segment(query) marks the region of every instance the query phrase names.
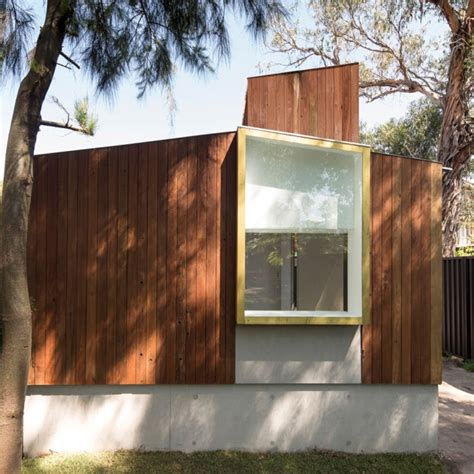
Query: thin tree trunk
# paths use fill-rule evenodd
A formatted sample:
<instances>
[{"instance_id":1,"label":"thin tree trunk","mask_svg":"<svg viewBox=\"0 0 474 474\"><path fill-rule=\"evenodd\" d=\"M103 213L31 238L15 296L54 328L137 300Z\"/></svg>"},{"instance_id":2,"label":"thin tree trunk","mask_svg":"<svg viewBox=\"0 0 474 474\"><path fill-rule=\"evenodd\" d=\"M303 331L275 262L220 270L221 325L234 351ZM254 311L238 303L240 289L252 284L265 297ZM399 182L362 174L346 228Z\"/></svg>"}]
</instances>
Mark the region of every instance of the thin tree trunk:
<instances>
[{"instance_id":1,"label":"thin tree trunk","mask_svg":"<svg viewBox=\"0 0 474 474\"><path fill-rule=\"evenodd\" d=\"M466 89L468 62L472 39L472 19L468 18L463 22L461 22L457 31L453 33L451 40L451 54L448 75L448 86L445 97L443 119L441 127L441 134L438 153L438 159L443 165L453 169L444 173L443 180L442 229L443 237L443 256L453 256L456 248L456 238L459 227L459 214L462 198L462 182L466 172L470 155L473 138L469 121L468 100Z\"/></svg>"},{"instance_id":2,"label":"thin tree trunk","mask_svg":"<svg viewBox=\"0 0 474 474\"><path fill-rule=\"evenodd\" d=\"M72 10L71 2L63 0L48 0L46 18L37 41L35 53L30 69L20 85L16 100L7 144L0 228L0 319L2 335L0 357L0 473L18 473L21 467L24 401L27 383L31 349L31 312L27 281L26 247L29 210L33 183L32 166L35 144L41 118L41 107L52 80L58 57L64 40L67 20Z\"/></svg>"}]
</instances>

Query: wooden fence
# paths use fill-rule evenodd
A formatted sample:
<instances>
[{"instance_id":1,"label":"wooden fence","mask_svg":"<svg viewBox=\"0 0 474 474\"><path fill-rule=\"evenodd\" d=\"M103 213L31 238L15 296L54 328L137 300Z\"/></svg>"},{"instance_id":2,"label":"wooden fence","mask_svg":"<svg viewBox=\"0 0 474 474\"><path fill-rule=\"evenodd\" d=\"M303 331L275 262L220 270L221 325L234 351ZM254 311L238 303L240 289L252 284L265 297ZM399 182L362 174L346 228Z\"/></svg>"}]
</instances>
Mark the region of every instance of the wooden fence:
<instances>
[{"instance_id":1,"label":"wooden fence","mask_svg":"<svg viewBox=\"0 0 474 474\"><path fill-rule=\"evenodd\" d=\"M450 353L468 359L474 358L474 257L459 257L455 258L443 258L444 294L443 348L444 352Z\"/></svg>"}]
</instances>

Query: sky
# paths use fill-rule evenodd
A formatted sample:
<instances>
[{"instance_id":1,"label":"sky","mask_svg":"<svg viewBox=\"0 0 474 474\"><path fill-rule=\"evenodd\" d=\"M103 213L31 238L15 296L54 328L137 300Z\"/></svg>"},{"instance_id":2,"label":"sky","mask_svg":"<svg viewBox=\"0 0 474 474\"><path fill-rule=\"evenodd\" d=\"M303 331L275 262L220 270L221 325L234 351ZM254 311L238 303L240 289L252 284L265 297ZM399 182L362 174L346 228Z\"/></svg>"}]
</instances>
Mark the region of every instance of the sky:
<instances>
[{"instance_id":1,"label":"sky","mask_svg":"<svg viewBox=\"0 0 474 474\"><path fill-rule=\"evenodd\" d=\"M72 111L74 102L88 95L91 112L98 116L98 126L95 136L89 137L65 130L41 127L34 152L41 153L141 142L176 137L234 130L241 124L242 120L247 77L259 74L258 63L268 63L272 58L266 51L263 43L255 44L251 36L244 32L242 24L237 21L230 21L229 28L232 46L232 54L229 62L218 67L215 74L199 77L181 70L177 70L173 86L173 95L176 105L175 113L171 113L166 94L156 88L140 100L136 98L137 90L132 79L123 82L113 102L95 95L93 85L81 71L57 68L48 96L55 96L68 110ZM360 119L370 127L393 118L403 116L414 96L393 95L383 101L366 104L361 98L360 107ZM19 81L9 82L1 91L0 176L3 176L5 151L11 117ZM42 119L63 121L66 115L47 97L42 110ZM304 68L321 66L315 61L305 63ZM284 70L280 67L267 72L280 72ZM41 11L38 11L38 21L42 21Z\"/></svg>"}]
</instances>

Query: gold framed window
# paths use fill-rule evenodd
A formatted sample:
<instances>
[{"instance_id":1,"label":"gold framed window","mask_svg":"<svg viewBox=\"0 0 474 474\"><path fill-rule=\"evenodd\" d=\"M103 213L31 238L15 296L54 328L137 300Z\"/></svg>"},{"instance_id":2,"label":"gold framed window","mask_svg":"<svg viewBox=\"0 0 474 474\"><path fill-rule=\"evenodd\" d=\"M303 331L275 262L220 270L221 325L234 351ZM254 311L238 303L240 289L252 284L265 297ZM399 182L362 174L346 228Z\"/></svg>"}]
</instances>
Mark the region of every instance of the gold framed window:
<instances>
[{"instance_id":1,"label":"gold framed window","mask_svg":"<svg viewBox=\"0 0 474 474\"><path fill-rule=\"evenodd\" d=\"M239 127L238 132L237 298L237 324L362 324L369 320L370 263L370 150L368 146L246 127Z\"/></svg>"}]
</instances>

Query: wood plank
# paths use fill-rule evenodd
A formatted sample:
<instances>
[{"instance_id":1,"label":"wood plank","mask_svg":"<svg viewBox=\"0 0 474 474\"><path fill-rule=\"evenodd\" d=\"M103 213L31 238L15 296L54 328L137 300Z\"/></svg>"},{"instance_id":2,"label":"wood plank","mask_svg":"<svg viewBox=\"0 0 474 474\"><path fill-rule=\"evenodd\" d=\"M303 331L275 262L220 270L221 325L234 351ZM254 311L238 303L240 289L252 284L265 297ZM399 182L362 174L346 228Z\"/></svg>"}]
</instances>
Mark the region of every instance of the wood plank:
<instances>
[{"instance_id":1,"label":"wood plank","mask_svg":"<svg viewBox=\"0 0 474 474\"><path fill-rule=\"evenodd\" d=\"M208 154L208 140L204 137L199 137L197 143L198 150L197 169L197 277L196 300L197 298L196 317L196 383L201 384L206 383L206 295L207 270L206 259L207 251L206 247L207 243L207 237L206 233L207 225L207 213L206 208L208 205L207 176Z\"/></svg>"},{"instance_id":2,"label":"wood plank","mask_svg":"<svg viewBox=\"0 0 474 474\"><path fill-rule=\"evenodd\" d=\"M87 313L86 320L86 383L91 384L96 383L96 353L98 345L97 324L97 252L98 245L97 238L97 229L98 207L97 199L98 195L98 150L90 150L88 161L88 173L86 199L87 210L88 214L87 229L87 286L86 309Z\"/></svg>"},{"instance_id":3,"label":"wood plank","mask_svg":"<svg viewBox=\"0 0 474 474\"><path fill-rule=\"evenodd\" d=\"M392 195L393 191L392 176L392 168L393 158L385 155L382 159L382 193L383 197L382 212L382 321L382 383L390 383L392 376L392 270Z\"/></svg>"},{"instance_id":4,"label":"wood plank","mask_svg":"<svg viewBox=\"0 0 474 474\"><path fill-rule=\"evenodd\" d=\"M226 344L227 324L227 309L226 300L228 296L226 280L230 277L232 269L229 265L227 253L227 227L228 229L227 215L229 211L227 207L227 196L229 192L228 185L228 179L229 167L227 163L227 158L225 154L220 154L219 158L221 159L220 166L219 181L220 185L219 200L219 244L220 252L218 268L219 272L217 292L217 296L219 299L219 316L218 320L220 336L218 340L218 373L217 377L219 383L226 383L227 378L226 374L227 368L226 364L227 356ZM229 146L227 137L220 137L220 147L222 151Z\"/></svg>"},{"instance_id":5,"label":"wood plank","mask_svg":"<svg viewBox=\"0 0 474 474\"><path fill-rule=\"evenodd\" d=\"M117 383L127 383L128 379L127 374L127 359L128 355L127 344L127 265L128 232L129 161L129 147L123 146L118 149L118 207L117 230L118 247L117 252L117 310L116 333L116 355L115 370Z\"/></svg>"},{"instance_id":6,"label":"wood plank","mask_svg":"<svg viewBox=\"0 0 474 474\"><path fill-rule=\"evenodd\" d=\"M156 383L167 383L167 372L168 332L167 293L168 279L169 277L167 263L167 246L168 234L167 235L168 214L168 142L157 143L156 152L156 158L158 167L157 196L158 201L157 244L157 319L156 324L158 329L157 338L156 357L157 361L156 366Z\"/></svg>"},{"instance_id":7,"label":"wood plank","mask_svg":"<svg viewBox=\"0 0 474 474\"><path fill-rule=\"evenodd\" d=\"M58 219L58 154L53 154L48 157L47 162L47 202L46 255L46 297L45 320L45 373L44 384L54 384L56 380L55 364L57 351L59 351L57 326L56 325L57 297L57 241Z\"/></svg>"},{"instance_id":8,"label":"wood plank","mask_svg":"<svg viewBox=\"0 0 474 474\"><path fill-rule=\"evenodd\" d=\"M157 383L156 375L157 371L157 341L159 336L157 322L157 298L158 282L157 278L158 272L158 244L157 240L158 234L158 161L157 146L156 141L145 145L147 148L148 159L147 210L147 233L146 237L147 253L147 269L145 302L146 300L146 376L145 383L150 384Z\"/></svg>"},{"instance_id":9,"label":"wood plank","mask_svg":"<svg viewBox=\"0 0 474 474\"><path fill-rule=\"evenodd\" d=\"M382 285L382 221L382 185L383 181L382 162L380 155L372 154L372 168L371 172L372 186L372 190L371 194L372 198L372 260L371 264L372 278L372 320L371 324L372 338L372 383L380 383L382 379Z\"/></svg>"},{"instance_id":10,"label":"wood plank","mask_svg":"<svg viewBox=\"0 0 474 474\"><path fill-rule=\"evenodd\" d=\"M402 356L401 367L401 383L407 384L411 384L411 320L412 306L411 275L412 271L411 246L412 211L411 188L411 168L412 160L402 160L401 177L402 184L401 207L401 224L402 228L401 243L401 258L403 273L401 292L401 352Z\"/></svg>"},{"instance_id":11,"label":"wood plank","mask_svg":"<svg viewBox=\"0 0 474 474\"><path fill-rule=\"evenodd\" d=\"M326 98L326 76L323 74L319 74L317 77L316 102L316 108L318 119L318 127L315 136L323 138L329 138L327 135L328 131L327 122L327 118L326 111L327 113Z\"/></svg>"},{"instance_id":12,"label":"wood plank","mask_svg":"<svg viewBox=\"0 0 474 474\"><path fill-rule=\"evenodd\" d=\"M217 202L216 189L216 177L217 173L215 159L217 146L216 137L212 137L210 145L210 155L207 166L207 182L208 196L206 209L207 239L207 250L206 263L207 267L206 284L206 383L216 383L216 312L216 300L215 289L217 284L216 267L217 266L216 253L218 244L217 240L216 211Z\"/></svg>"},{"instance_id":13,"label":"wood plank","mask_svg":"<svg viewBox=\"0 0 474 474\"><path fill-rule=\"evenodd\" d=\"M430 163L422 163L421 190L422 199L421 208L421 232L420 236L421 240L421 278L420 283L422 287L422 310L419 315L420 319L420 333L419 337L422 342L420 349L421 353L420 358L420 383L425 384L429 384L431 375L431 321L431 279L430 277L431 271L431 182Z\"/></svg>"},{"instance_id":14,"label":"wood plank","mask_svg":"<svg viewBox=\"0 0 474 474\"><path fill-rule=\"evenodd\" d=\"M304 79L305 75L301 74L295 74L293 80L293 85L294 89L298 91L297 98L297 108L294 112L296 120L298 124L298 129L302 131L300 133L308 135L310 134L310 118L309 107L310 97L315 91L307 90Z\"/></svg>"},{"instance_id":15,"label":"wood plank","mask_svg":"<svg viewBox=\"0 0 474 474\"><path fill-rule=\"evenodd\" d=\"M334 98L335 93L334 90L334 68L328 68L324 73L326 83L325 94L325 120L326 124L325 129L326 129L324 137L334 139L335 137L335 108L336 106Z\"/></svg>"},{"instance_id":16,"label":"wood plank","mask_svg":"<svg viewBox=\"0 0 474 474\"><path fill-rule=\"evenodd\" d=\"M177 234L178 230L177 207L177 180L178 174L177 151L177 142L173 140L168 142L168 210L167 215L168 219L167 232L167 338L167 354L166 377L166 383L177 383L177 343L176 336L177 332L176 328L177 320L176 294L177 288Z\"/></svg>"},{"instance_id":17,"label":"wood plank","mask_svg":"<svg viewBox=\"0 0 474 474\"><path fill-rule=\"evenodd\" d=\"M146 383L147 369L147 340L150 335L147 331L147 323L149 319L147 312L147 267L148 263L147 252L148 188L148 144L135 145L136 161L138 169L137 208L137 236L136 240L137 250L136 256L137 264L137 274L135 303L136 323L136 383L141 384Z\"/></svg>"},{"instance_id":18,"label":"wood plank","mask_svg":"<svg viewBox=\"0 0 474 474\"><path fill-rule=\"evenodd\" d=\"M186 383L196 383L196 326L197 270L197 139L190 139L186 145L187 155L187 184L186 207L186 308L186 337L185 346L186 350L185 355L185 379Z\"/></svg>"},{"instance_id":19,"label":"wood plank","mask_svg":"<svg viewBox=\"0 0 474 474\"><path fill-rule=\"evenodd\" d=\"M117 383L119 379L116 369L117 359L117 341L118 297L117 291L118 275L118 237L119 205L118 191L119 169L119 154L118 147L109 148L107 164L108 168L107 209L106 241L107 243L106 263L107 281L107 305L106 318L107 322L106 341L106 371L105 375L107 384Z\"/></svg>"},{"instance_id":20,"label":"wood plank","mask_svg":"<svg viewBox=\"0 0 474 474\"><path fill-rule=\"evenodd\" d=\"M75 321L78 316L76 295L78 278L78 174L78 152L70 152L68 162L67 190L68 194L67 231L67 265L66 288L66 305L67 309L66 330L64 341L66 352L65 364L67 369L64 379L65 384L73 384L75 381L76 362L75 357L75 349L77 342L75 328Z\"/></svg>"},{"instance_id":21,"label":"wood plank","mask_svg":"<svg viewBox=\"0 0 474 474\"><path fill-rule=\"evenodd\" d=\"M301 124L299 115L300 111L300 89L299 74L296 74L289 78L290 80L285 81L285 92L286 108L285 113L287 117L287 124L288 130L301 130L300 124Z\"/></svg>"},{"instance_id":22,"label":"wood plank","mask_svg":"<svg viewBox=\"0 0 474 474\"><path fill-rule=\"evenodd\" d=\"M411 182L412 202L412 233L411 238L412 256L412 270L411 277L412 299L412 348L411 375L412 383L420 383L421 377L421 346L424 342L420 339L421 321L421 314L424 310L422 303L422 262L421 253L422 249L421 238L421 231L422 221L421 206L423 197L421 193L421 163L415 160L412 164L412 178Z\"/></svg>"},{"instance_id":23,"label":"wood plank","mask_svg":"<svg viewBox=\"0 0 474 474\"><path fill-rule=\"evenodd\" d=\"M137 260L138 238L138 163L138 151L136 145L129 145L128 167L128 222L127 245L127 299L126 348L126 377L127 383L135 384L137 380L136 363L137 365L137 339L138 335L137 331L138 309L139 305L138 300L138 269Z\"/></svg>"},{"instance_id":24,"label":"wood plank","mask_svg":"<svg viewBox=\"0 0 474 474\"><path fill-rule=\"evenodd\" d=\"M402 335L402 315L401 311L402 303L402 294L401 290L402 282L402 247L401 202L402 183L401 182L401 173L402 159L398 158L392 157L392 230L392 246L391 251L392 279L391 283L392 297L392 313L391 317L392 331L392 372L391 383L401 384L402 375L402 349L401 345Z\"/></svg>"},{"instance_id":25,"label":"wood plank","mask_svg":"<svg viewBox=\"0 0 474 474\"><path fill-rule=\"evenodd\" d=\"M78 270L77 281L77 290L75 328L75 339L76 343L74 348L75 360L75 384L86 384L86 329L87 307L86 303L87 297L87 238L85 238L88 221L88 208L87 204L88 198L88 169L89 151L80 151L77 156L77 169L78 177L77 181L78 197L77 229L82 233L78 236L77 249L77 266Z\"/></svg>"},{"instance_id":26,"label":"wood plank","mask_svg":"<svg viewBox=\"0 0 474 474\"><path fill-rule=\"evenodd\" d=\"M342 72L341 68L334 68L333 71L334 88L333 89L334 125L334 139L339 140L343 140L343 126L344 116L343 109L344 105L343 100L343 88L344 86L343 81Z\"/></svg>"},{"instance_id":27,"label":"wood plank","mask_svg":"<svg viewBox=\"0 0 474 474\"><path fill-rule=\"evenodd\" d=\"M96 323L97 344L95 353L96 367L95 379L98 384L106 384L107 360L107 334L111 332L110 324L107 307L108 301L107 294L108 296L107 285L108 281L107 274L107 260L108 248L107 244L108 228L108 188L109 184L108 169L108 160L109 148L98 149L97 158L97 222L97 274Z\"/></svg>"},{"instance_id":28,"label":"wood plank","mask_svg":"<svg viewBox=\"0 0 474 474\"><path fill-rule=\"evenodd\" d=\"M55 355L55 370L54 379L59 382L64 380L67 371L66 360L67 346L65 345L67 312L67 251L68 229L67 225L68 205L68 163L70 158L68 152L58 158L58 185L57 204L58 208L57 221L57 268L56 272L57 278L56 296L57 304L55 315L55 322L57 330L58 345Z\"/></svg>"},{"instance_id":29,"label":"wood plank","mask_svg":"<svg viewBox=\"0 0 474 474\"><path fill-rule=\"evenodd\" d=\"M442 307L443 303L442 280L442 259L441 236L441 214L442 192L442 169L440 165L431 164L430 168L431 174L431 217L430 221L431 267L430 271L431 279L431 343L430 384L440 384L442 381Z\"/></svg>"},{"instance_id":30,"label":"wood plank","mask_svg":"<svg viewBox=\"0 0 474 474\"><path fill-rule=\"evenodd\" d=\"M349 80L346 86L350 89L349 96L349 107L346 114L349 124L347 135L343 138L344 140L359 143L359 69L358 65L350 65L346 67L349 71Z\"/></svg>"},{"instance_id":31,"label":"wood plank","mask_svg":"<svg viewBox=\"0 0 474 474\"><path fill-rule=\"evenodd\" d=\"M186 144L184 140L179 140L177 144L177 165L176 169L177 179L177 259L176 277L177 279L176 290L176 320L177 368L176 379L177 383L185 383L186 379L186 303L187 290L186 283L186 253L187 205L187 168L188 154Z\"/></svg>"}]
</instances>

